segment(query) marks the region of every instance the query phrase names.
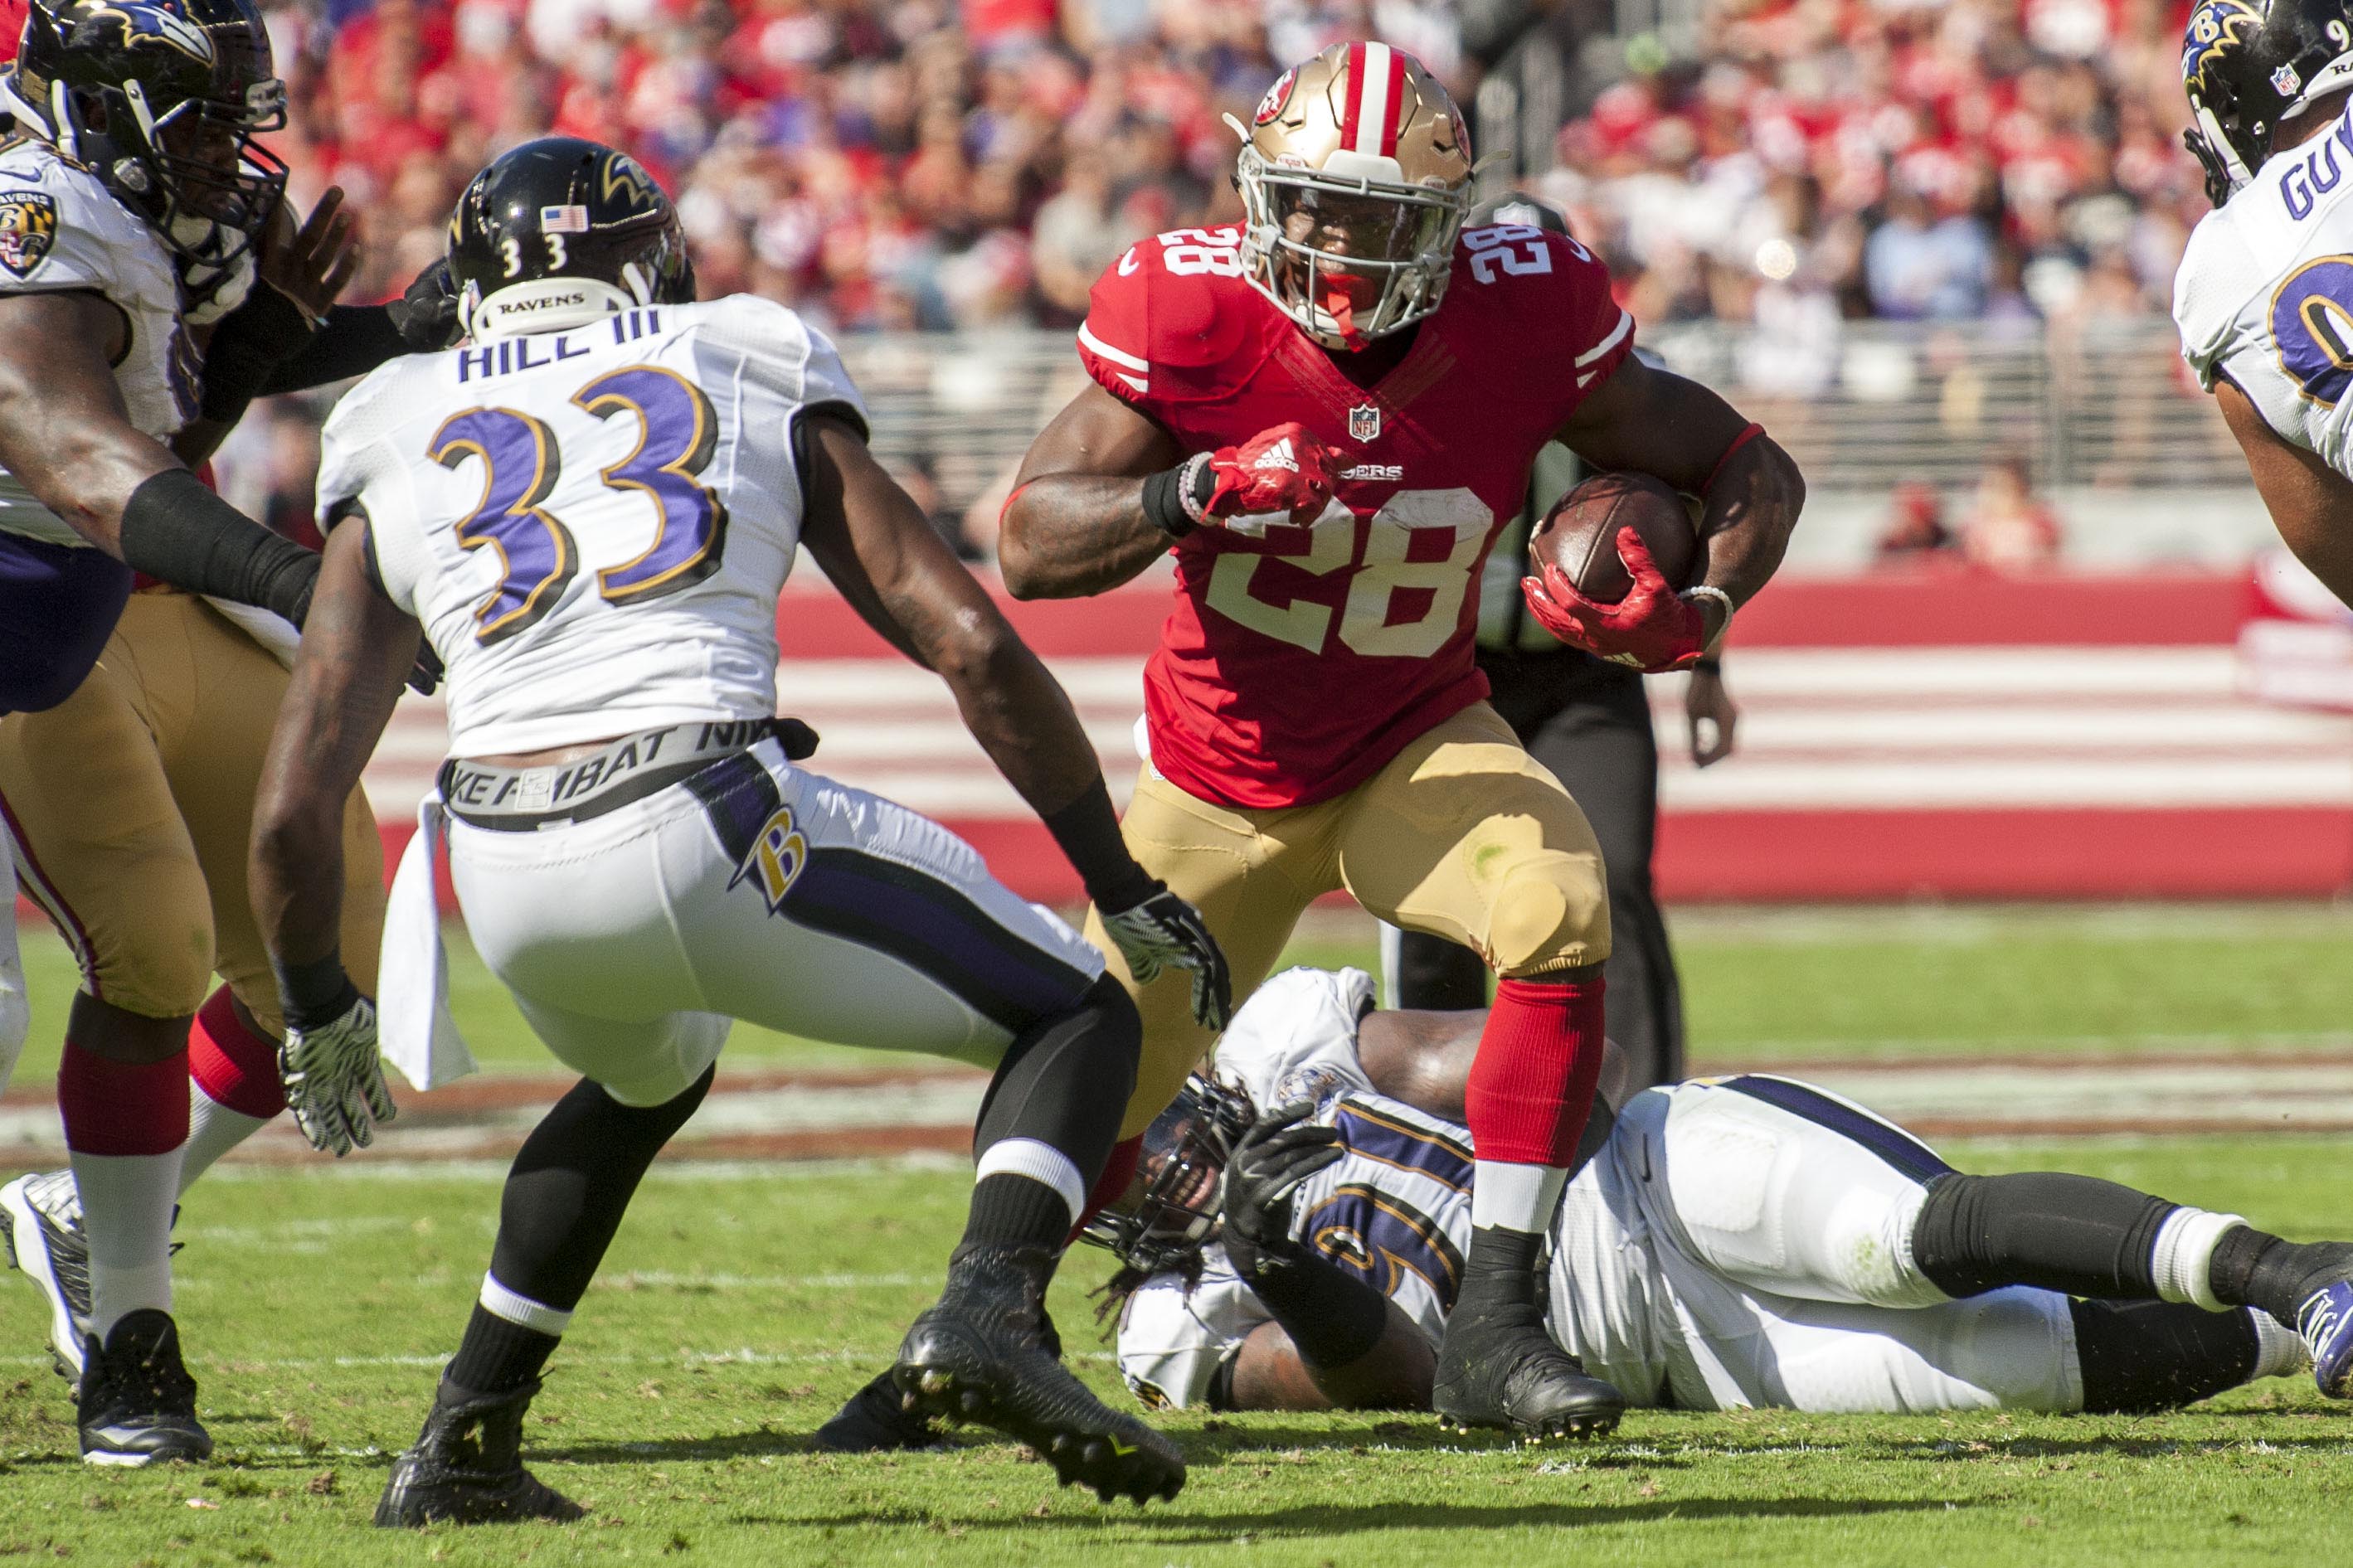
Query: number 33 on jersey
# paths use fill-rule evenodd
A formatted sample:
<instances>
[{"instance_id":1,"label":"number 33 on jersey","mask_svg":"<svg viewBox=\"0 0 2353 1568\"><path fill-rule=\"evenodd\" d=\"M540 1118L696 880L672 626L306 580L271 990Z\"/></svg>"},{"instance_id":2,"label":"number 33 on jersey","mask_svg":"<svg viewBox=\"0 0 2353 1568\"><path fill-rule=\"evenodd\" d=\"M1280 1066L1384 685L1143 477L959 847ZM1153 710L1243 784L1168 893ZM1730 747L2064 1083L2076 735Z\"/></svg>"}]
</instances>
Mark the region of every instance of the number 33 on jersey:
<instances>
[{"instance_id":1,"label":"number 33 on jersey","mask_svg":"<svg viewBox=\"0 0 2353 1568\"><path fill-rule=\"evenodd\" d=\"M580 714L609 716L607 733L775 709L775 601L797 552L804 494L789 433L811 408L842 415L863 428L864 408L830 344L785 308L744 295L706 304L647 306L568 330L499 336L455 350L394 360L339 403L323 434L318 502L322 517L365 516L375 572L388 597L417 619L453 678L463 664L480 674L451 683L451 753L478 755L533 750L579 731Z\"/></svg>"},{"instance_id":2,"label":"number 33 on jersey","mask_svg":"<svg viewBox=\"0 0 2353 1568\"><path fill-rule=\"evenodd\" d=\"M1173 784L1204 799L1243 807L1281 807L1332 797L1369 777L1417 735L1487 692L1472 657L1479 569L1500 522L1519 512L1535 455L1632 350L1631 321L1612 299L1605 268L1573 240L1529 227L1496 226L1462 234L1441 308L1419 324L1409 353L1378 380L1361 387L1242 275L1238 228L1177 230L1137 245L1100 278L1078 340L1082 361L1099 384L1164 427L1188 454L1235 444L1286 420L1310 428L1335 453L1336 499L1310 527L1273 515L1198 531L1177 545L1178 595L1145 680L1153 763Z\"/></svg>"}]
</instances>

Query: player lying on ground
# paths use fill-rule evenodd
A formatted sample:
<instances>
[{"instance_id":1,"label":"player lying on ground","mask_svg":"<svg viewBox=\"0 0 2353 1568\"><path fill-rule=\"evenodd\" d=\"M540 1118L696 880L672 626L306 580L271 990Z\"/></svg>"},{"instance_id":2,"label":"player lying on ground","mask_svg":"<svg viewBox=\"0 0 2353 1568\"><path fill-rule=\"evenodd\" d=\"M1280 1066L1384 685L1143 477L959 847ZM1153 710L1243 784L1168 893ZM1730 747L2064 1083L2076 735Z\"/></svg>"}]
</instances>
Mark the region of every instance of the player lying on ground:
<instances>
[{"instance_id":1,"label":"player lying on ground","mask_svg":"<svg viewBox=\"0 0 2353 1568\"><path fill-rule=\"evenodd\" d=\"M2290 1243L2220 1215L2076 1174L1962 1175L1899 1128L1829 1092L1776 1076L1748 1075L1641 1091L1611 1118L1606 1093L1587 1140L1593 1149L1552 1224L1551 1331L1638 1405L1685 1409L1776 1406L1821 1412L1906 1412L1968 1408L2134 1411L2176 1407L2253 1379L2312 1367L2324 1394L2353 1393L2353 1245ZM1468 1234L1473 1154L1459 1110L1478 1014L1371 1012L1367 976L1300 969L1263 985L1219 1044L1217 1085L1198 1079L1149 1138L1140 1194L1090 1227L1126 1261L1116 1347L1124 1376L1146 1405L1240 1409L1423 1408Z\"/></svg>"},{"instance_id":2,"label":"player lying on ground","mask_svg":"<svg viewBox=\"0 0 2353 1568\"><path fill-rule=\"evenodd\" d=\"M2283 541L2342 601L2353 605L2353 184L2342 177L2353 162L2353 6L2343 0L2199 0L2184 37L2181 71L2195 125L2184 137L2205 168L2207 194L2216 208L2195 227L2178 270L2173 310L2186 361L2218 402Z\"/></svg>"},{"instance_id":3,"label":"player lying on ground","mask_svg":"<svg viewBox=\"0 0 2353 1568\"><path fill-rule=\"evenodd\" d=\"M451 758L439 773L453 879L476 945L553 1053L586 1076L532 1133L511 1172L489 1275L417 1444L397 1462L375 1517L382 1525L581 1514L521 1467L523 1412L648 1164L702 1099L733 1018L837 1042L955 1056L996 1068L976 1129L977 1185L943 1296L909 1331L893 1373L902 1400L931 1414L993 1424L1102 1495L1174 1496L1185 1468L1173 1443L1100 1402L1059 1363L1042 1299L1066 1240L1103 1171L1134 1079L1141 1025L1078 934L995 883L973 850L926 818L798 768L815 737L776 713L778 592L801 543L877 630L947 680L975 736L1061 842L1134 964L1197 967L1222 1010L1222 960L1190 907L1143 874L1123 847L1093 752L1066 696L866 448L864 409L829 343L786 309L746 295L697 305L682 235L668 197L628 156L576 139L547 138L506 153L471 182L453 218L450 260L470 345L385 366L339 404L324 432L319 502L333 531L256 813L253 888L285 996L287 1092L312 1141L338 1148L386 1106L375 1015L337 954L338 803L359 777L398 695L421 625L448 668ZM433 1033L434 997L387 998L387 1040ZM394 926L387 953L438 952L430 910Z\"/></svg>"},{"instance_id":4,"label":"player lying on ground","mask_svg":"<svg viewBox=\"0 0 2353 1568\"><path fill-rule=\"evenodd\" d=\"M1546 1337L1537 1300L1539 1248L1590 1102L1603 1037L1602 969L1612 942L1600 851L1579 808L1489 705L1473 654L1481 564L1498 531L1520 512L1535 456L1556 438L1598 467L1641 471L1702 499L1704 577L1685 590L1657 573L1639 542L1625 555L1637 581L1621 604L1588 601L1556 566L1525 592L1531 613L1573 645L1645 670L1689 668L1775 571L1804 498L1788 456L1713 392L1631 359L1632 327L1600 262L1570 237L1512 225L1464 231L1473 163L1461 113L1419 62L1380 42L1337 44L1277 79L1242 133L1236 171L1245 224L1166 234L1134 246L1094 285L1079 354L1092 381L1030 446L1005 510L999 550L1008 585L1023 597L1100 594L1174 552L1178 592L1145 681L1149 753L1123 825L1137 859L1198 907L1230 957L1239 997L1265 976L1307 904L1343 885L1377 918L1471 947L1500 979L1465 1116L1481 1134L1482 1171L1459 1310L1449 1322L1435 1405L1443 1421L1550 1435L1606 1432L1623 1403ZM1145 1062L1122 1134L1139 1138L1211 1044L1179 985L1131 973L1103 942L1145 1018Z\"/></svg>"}]
</instances>

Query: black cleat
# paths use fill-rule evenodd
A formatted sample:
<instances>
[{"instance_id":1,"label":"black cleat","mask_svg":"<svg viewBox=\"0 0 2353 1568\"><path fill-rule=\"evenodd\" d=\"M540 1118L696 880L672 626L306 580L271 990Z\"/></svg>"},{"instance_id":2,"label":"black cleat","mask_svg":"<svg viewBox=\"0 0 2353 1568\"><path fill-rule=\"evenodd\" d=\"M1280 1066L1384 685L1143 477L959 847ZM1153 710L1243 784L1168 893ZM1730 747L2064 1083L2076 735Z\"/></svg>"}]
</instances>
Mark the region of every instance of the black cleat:
<instances>
[{"instance_id":1,"label":"black cleat","mask_svg":"<svg viewBox=\"0 0 2353 1568\"><path fill-rule=\"evenodd\" d=\"M102 1344L94 1335L86 1341L77 1403L79 1446L86 1463L136 1468L158 1460L202 1461L212 1454L213 1441L194 1413L197 1384L183 1364L175 1324L168 1312L143 1308L125 1315L113 1327Z\"/></svg>"},{"instance_id":2,"label":"black cleat","mask_svg":"<svg viewBox=\"0 0 2353 1568\"><path fill-rule=\"evenodd\" d=\"M928 1415L906 1408L891 1371L884 1371L851 1396L839 1411L815 1432L812 1446L819 1451L837 1453L864 1453L929 1448L942 1444L943 1435Z\"/></svg>"},{"instance_id":3,"label":"black cleat","mask_svg":"<svg viewBox=\"0 0 2353 1568\"><path fill-rule=\"evenodd\" d=\"M1041 1247L966 1247L953 1255L943 1298L914 1321L891 1374L906 1410L934 1418L984 1423L1028 1445L1054 1468L1062 1485L1087 1484L1104 1501L1123 1494L1141 1504L1155 1497L1173 1500L1185 1482L1183 1454L1171 1440L1137 1420L1103 1405L1052 1353L1041 1302L1056 1254Z\"/></svg>"},{"instance_id":4,"label":"black cleat","mask_svg":"<svg viewBox=\"0 0 2353 1568\"><path fill-rule=\"evenodd\" d=\"M376 1527L415 1528L436 1522L471 1524L543 1520L566 1523L585 1517L586 1510L538 1480L520 1462L520 1436L523 1415L541 1384L537 1382L497 1394L472 1394L444 1381L417 1443L397 1459L374 1517Z\"/></svg>"},{"instance_id":5,"label":"black cleat","mask_svg":"<svg viewBox=\"0 0 2353 1568\"><path fill-rule=\"evenodd\" d=\"M1614 1386L1586 1373L1579 1360L1558 1347L1534 1307L1475 1314L1459 1310L1447 1323L1436 1373L1432 1402L1443 1431L1498 1428L1537 1441L1558 1437L1590 1439L1615 1430L1624 1411L1624 1398Z\"/></svg>"}]
</instances>

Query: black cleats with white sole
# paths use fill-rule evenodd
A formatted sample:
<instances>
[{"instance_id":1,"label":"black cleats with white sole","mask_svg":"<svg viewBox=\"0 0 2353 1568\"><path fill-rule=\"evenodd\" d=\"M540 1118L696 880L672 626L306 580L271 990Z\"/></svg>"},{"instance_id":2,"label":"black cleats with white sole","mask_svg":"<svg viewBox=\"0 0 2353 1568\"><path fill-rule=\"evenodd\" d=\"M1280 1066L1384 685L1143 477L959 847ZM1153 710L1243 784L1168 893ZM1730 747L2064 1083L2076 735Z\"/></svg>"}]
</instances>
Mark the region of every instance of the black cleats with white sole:
<instances>
[{"instance_id":1,"label":"black cleats with white sole","mask_svg":"<svg viewBox=\"0 0 2353 1568\"><path fill-rule=\"evenodd\" d=\"M976 1422L995 1428L1030 1447L1054 1468L1062 1485L1087 1485L1104 1501L1124 1495L1141 1504L1154 1498L1174 1500L1187 1479L1184 1457L1172 1441L1145 1425L1103 1404L1051 1353L1042 1303L1056 1254L1041 1247L965 1247L954 1255L942 1300L914 1321L891 1374L906 1411L937 1419Z\"/></svg>"},{"instance_id":2,"label":"black cleats with white sole","mask_svg":"<svg viewBox=\"0 0 2353 1568\"><path fill-rule=\"evenodd\" d=\"M83 1459L92 1464L137 1468L159 1460L200 1461L211 1456L212 1439L195 1415L196 1384L183 1363L175 1324L168 1312L144 1308L127 1314L112 1327L102 1345L94 1335L86 1342L78 1401L79 1436Z\"/></svg>"},{"instance_id":3,"label":"black cleats with white sole","mask_svg":"<svg viewBox=\"0 0 2353 1568\"><path fill-rule=\"evenodd\" d=\"M79 1203L70 1170L23 1175L0 1187L0 1245L10 1266L19 1271L42 1293L50 1318L49 1344L57 1372L72 1383L80 1379L91 1309L88 1248L82 1232Z\"/></svg>"},{"instance_id":4,"label":"black cleats with white sole","mask_svg":"<svg viewBox=\"0 0 2353 1568\"><path fill-rule=\"evenodd\" d=\"M543 1520L565 1523L584 1517L586 1510L538 1480L520 1462L520 1437L523 1415L541 1384L535 1381L517 1389L495 1394L477 1394L443 1382L417 1444L399 1457L373 1519L382 1528L415 1528L436 1522L472 1524Z\"/></svg>"},{"instance_id":5,"label":"black cleats with white sole","mask_svg":"<svg viewBox=\"0 0 2353 1568\"><path fill-rule=\"evenodd\" d=\"M1578 1359L1558 1347L1533 1306L1518 1311L1495 1311L1468 1321L1461 1310L1446 1325L1432 1394L1441 1430L1503 1429L1521 1438L1540 1441L1561 1437L1587 1439L1606 1436L1617 1427L1624 1411L1624 1398L1612 1384L1587 1373Z\"/></svg>"},{"instance_id":6,"label":"black cleats with white sole","mask_svg":"<svg viewBox=\"0 0 2353 1568\"><path fill-rule=\"evenodd\" d=\"M935 1423L919 1410L908 1410L891 1372L886 1370L862 1387L813 1435L812 1445L818 1451L837 1453L865 1453L920 1449L940 1446L944 1436Z\"/></svg>"}]
</instances>

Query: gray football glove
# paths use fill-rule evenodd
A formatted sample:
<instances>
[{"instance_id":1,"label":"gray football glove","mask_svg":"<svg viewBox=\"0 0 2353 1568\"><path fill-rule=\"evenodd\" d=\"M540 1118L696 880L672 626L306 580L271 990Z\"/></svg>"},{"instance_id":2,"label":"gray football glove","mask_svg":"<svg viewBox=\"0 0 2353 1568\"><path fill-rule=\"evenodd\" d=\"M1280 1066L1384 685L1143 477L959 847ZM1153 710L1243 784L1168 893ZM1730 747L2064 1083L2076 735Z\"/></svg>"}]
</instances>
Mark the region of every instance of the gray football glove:
<instances>
[{"instance_id":1,"label":"gray football glove","mask_svg":"<svg viewBox=\"0 0 2353 1568\"><path fill-rule=\"evenodd\" d=\"M307 1030L290 1026L279 1056L280 1079L296 1124L314 1148L341 1157L372 1142L374 1124L393 1121L397 1113L382 1074L375 1009L370 1000L362 995L331 1023Z\"/></svg>"},{"instance_id":2,"label":"gray football glove","mask_svg":"<svg viewBox=\"0 0 2353 1568\"><path fill-rule=\"evenodd\" d=\"M1148 984L1168 968L1192 970L1191 1007L1197 1020L1208 1029L1223 1030L1231 1013L1231 988L1228 961L1197 910L1164 885L1144 901L1118 913L1100 910L1107 931L1139 984Z\"/></svg>"}]
</instances>

